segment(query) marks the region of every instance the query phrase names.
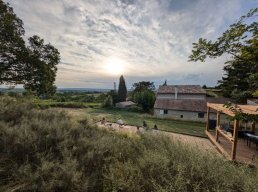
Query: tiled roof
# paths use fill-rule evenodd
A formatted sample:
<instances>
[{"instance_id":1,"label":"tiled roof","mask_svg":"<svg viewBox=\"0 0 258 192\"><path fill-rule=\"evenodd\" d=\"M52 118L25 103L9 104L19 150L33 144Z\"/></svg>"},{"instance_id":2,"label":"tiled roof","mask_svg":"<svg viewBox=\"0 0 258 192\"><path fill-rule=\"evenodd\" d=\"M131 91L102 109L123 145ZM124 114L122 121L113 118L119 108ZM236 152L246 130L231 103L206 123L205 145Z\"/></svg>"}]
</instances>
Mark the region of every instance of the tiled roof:
<instances>
[{"instance_id":1,"label":"tiled roof","mask_svg":"<svg viewBox=\"0 0 258 192\"><path fill-rule=\"evenodd\" d=\"M229 101L229 99L225 98L207 98L207 100L189 99L177 99L179 100L171 99L165 99L159 98L161 99L156 99L156 101L154 107L156 109L167 109L185 111L204 112L208 111L207 110L207 102L217 103L219 104L223 104Z\"/></svg>"},{"instance_id":2,"label":"tiled roof","mask_svg":"<svg viewBox=\"0 0 258 192\"><path fill-rule=\"evenodd\" d=\"M175 93L176 88L177 90L177 91L180 95L180 93L187 94L206 94L206 91L203 89L202 89L200 85L169 85L165 86L159 86L158 92L157 92L158 94L167 93L165 94L170 93Z\"/></svg>"},{"instance_id":3,"label":"tiled roof","mask_svg":"<svg viewBox=\"0 0 258 192\"><path fill-rule=\"evenodd\" d=\"M187 100L183 100L167 99L157 99L154 106L155 109L168 109L186 111L191 111L202 112L206 112L207 107L206 105L206 101L204 100L190 100L192 99Z\"/></svg>"}]
</instances>

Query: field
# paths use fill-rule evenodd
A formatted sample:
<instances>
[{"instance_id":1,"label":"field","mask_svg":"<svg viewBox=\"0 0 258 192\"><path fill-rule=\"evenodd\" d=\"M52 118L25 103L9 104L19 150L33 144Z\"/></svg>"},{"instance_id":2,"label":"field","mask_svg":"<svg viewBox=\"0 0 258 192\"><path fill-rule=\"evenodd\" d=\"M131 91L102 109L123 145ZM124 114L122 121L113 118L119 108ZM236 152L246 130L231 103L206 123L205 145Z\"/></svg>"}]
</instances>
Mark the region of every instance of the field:
<instances>
[{"instance_id":1,"label":"field","mask_svg":"<svg viewBox=\"0 0 258 192\"><path fill-rule=\"evenodd\" d=\"M182 121L167 119L162 119L156 118L148 114L116 109L106 109L98 107L93 107L95 108L77 109L66 109L68 112L78 118L82 118L87 115L91 117L94 121L98 121L105 117L107 121L115 122L119 119L122 119L125 123L126 124L137 126L142 126L145 120L149 128L153 128L155 124L156 124L159 130L190 135L202 137L206 137L205 133L204 132L205 128L205 124L204 123L194 122L190 122Z\"/></svg>"}]
</instances>

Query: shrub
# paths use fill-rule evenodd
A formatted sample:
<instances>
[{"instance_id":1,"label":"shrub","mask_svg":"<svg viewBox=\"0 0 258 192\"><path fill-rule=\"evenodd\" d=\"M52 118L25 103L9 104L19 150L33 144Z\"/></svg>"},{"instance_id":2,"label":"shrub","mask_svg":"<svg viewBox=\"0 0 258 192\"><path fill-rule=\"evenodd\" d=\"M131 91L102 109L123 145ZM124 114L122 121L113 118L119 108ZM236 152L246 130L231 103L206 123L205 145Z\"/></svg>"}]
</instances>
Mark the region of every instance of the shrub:
<instances>
[{"instance_id":1,"label":"shrub","mask_svg":"<svg viewBox=\"0 0 258 192\"><path fill-rule=\"evenodd\" d=\"M190 148L178 142L173 142L168 138L157 135L145 134L140 137L130 137L124 134L112 133L90 125L91 121L87 119L76 122L71 121L70 117L64 112L52 109L38 110L28 103L19 103L14 99L4 99L0 99L0 191L60 191L64 192L69 191L255 191L258 186L257 180L258 174L257 169L242 165L236 165L223 159L219 156L204 153L196 148Z\"/></svg>"},{"instance_id":2,"label":"shrub","mask_svg":"<svg viewBox=\"0 0 258 192\"><path fill-rule=\"evenodd\" d=\"M134 95L134 100L138 105L142 107L143 111L148 112L149 112L153 109L155 101L155 93L153 91L147 90L142 90L144 91L136 92Z\"/></svg>"},{"instance_id":3,"label":"shrub","mask_svg":"<svg viewBox=\"0 0 258 192\"><path fill-rule=\"evenodd\" d=\"M109 97L105 97L107 98L103 101L102 106L104 108L112 108L113 106L113 100L111 95L107 96Z\"/></svg>"}]
</instances>

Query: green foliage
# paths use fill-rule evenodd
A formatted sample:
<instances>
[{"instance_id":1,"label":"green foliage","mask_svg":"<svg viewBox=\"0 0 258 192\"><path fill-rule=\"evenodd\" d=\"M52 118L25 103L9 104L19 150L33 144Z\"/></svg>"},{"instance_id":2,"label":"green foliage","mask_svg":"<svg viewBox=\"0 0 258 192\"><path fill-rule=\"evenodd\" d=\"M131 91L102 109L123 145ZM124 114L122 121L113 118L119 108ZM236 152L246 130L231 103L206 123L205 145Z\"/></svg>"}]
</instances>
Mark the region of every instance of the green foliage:
<instances>
[{"instance_id":1,"label":"green foliage","mask_svg":"<svg viewBox=\"0 0 258 192\"><path fill-rule=\"evenodd\" d=\"M24 73L24 68L25 60L24 60L27 55L25 43L23 39L23 36L25 32L23 27L23 23L21 19L19 19L13 11L13 8L8 5L10 4L5 3L1 0L0 1L0 59L1 57L0 64L0 83L4 83L7 82L11 84L21 82L24 78L23 79Z\"/></svg>"},{"instance_id":2,"label":"green foliage","mask_svg":"<svg viewBox=\"0 0 258 192\"><path fill-rule=\"evenodd\" d=\"M57 93L53 96L50 98L58 102L102 102L104 99L102 97L106 98L105 97L107 96L104 94L91 94L87 93L73 92L60 92L62 93Z\"/></svg>"},{"instance_id":3,"label":"green foliage","mask_svg":"<svg viewBox=\"0 0 258 192\"><path fill-rule=\"evenodd\" d=\"M216 156L206 153L195 148L190 148L165 137L146 134L139 138L113 133L90 126L88 120L73 123L66 113L52 109L43 111L34 109L33 105L24 103L19 104L13 99L4 99L0 98L0 151L1 155L0 162L0 191L42 191L46 192L55 191L69 192L74 191L195 191L255 191L258 186L256 181L258 176L258 169L242 165L236 165Z\"/></svg>"},{"instance_id":4,"label":"green foliage","mask_svg":"<svg viewBox=\"0 0 258 192\"><path fill-rule=\"evenodd\" d=\"M54 85L57 69L56 65L59 63L60 59L60 54L56 48L55 48L50 44L44 44L44 40L37 36L34 36L29 38L29 51L30 55L28 63L29 62L34 68L34 70L29 70L25 77L26 79L25 83L24 88L28 90L34 91L39 95L45 95L43 96L53 95L56 91L56 86L54 86Z\"/></svg>"},{"instance_id":5,"label":"green foliage","mask_svg":"<svg viewBox=\"0 0 258 192\"><path fill-rule=\"evenodd\" d=\"M120 119L125 120L126 124L137 126L142 126L144 120L145 121L146 121L150 128L153 128L155 124L158 126L159 130L162 130L167 132L171 132L201 137L207 138L207 137L204 131L205 127L205 123L199 122L184 121L180 120L168 119L163 119L155 117L149 114L143 113L142 108L138 107L131 108L127 109L123 109L111 108L113 109L105 108L100 108L94 107L96 108L87 108L86 110L89 115L96 121L100 121L104 117L109 121L114 122L118 122L116 121Z\"/></svg>"},{"instance_id":6,"label":"green foliage","mask_svg":"<svg viewBox=\"0 0 258 192\"><path fill-rule=\"evenodd\" d=\"M108 95L104 101L103 100L102 107L105 108L112 108L113 106L113 100L111 95Z\"/></svg>"},{"instance_id":7,"label":"green foliage","mask_svg":"<svg viewBox=\"0 0 258 192\"><path fill-rule=\"evenodd\" d=\"M113 101L113 106L114 104L119 102L118 93L116 91L112 90L106 94L108 95L104 97L106 98L107 96L111 96Z\"/></svg>"},{"instance_id":8,"label":"green foliage","mask_svg":"<svg viewBox=\"0 0 258 192\"><path fill-rule=\"evenodd\" d=\"M226 66L224 67L225 75L219 83L224 95L236 99L236 101L244 103L246 102L246 98L251 97L254 92L258 90L258 39L258 24L255 20L258 12L258 7L250 11L246 16L242 16L236 23L232 24L228 30L223 33L223 35L213 42L205 39L200 38L198 43L193 43L193 48L192 53L189 57L191 61L205 61L206 57L214 58L218 57L226 53L232 55L232 61L226 62Z\"/></svg>"},{"instance_id":9,"label":"green foliage","mask_svg":"<svg viewBox=\"0 0 258 192\"><path fill-rule=\"evenodd\" d=\"M29 37L29 46L27 47L23 38L25 32L23 26L22 20L17 17L9 5L0 0L0 59L0 83L14 84L23 84L25 89L33 91L38 95L54 95L56 88L54 84L57 69L56 66L60 60L60 54L57 49L50 44L44 45L44 40L37 36Z\"/></svg>"},{"instance_id":10,"label":"green foliage","mask_svg":"<svg viewBox=\"0 0 258 192\"><path fill-rule=\"evenodd\" d=\"M232 103L227 103L223 105L225 106L224 107L229 109L232 113L233 111L234 117L231 117L233 118L231 119L238 120L245 122L258 122L258 115L251 114L247 114L243 112L241 108L240 108L236 105L232 105ZM257 112L258 110L258 106L256 110Z\"/></svg>"},{"instance_id":11,"label":"green foliage","mask_svg":"<svg viewBox=\"0 0 258 192\"><path fill-rule=\"evenodd\" d=\"M133 86L133 93L140 92L145 90L154 91L155 89L155 87L154 82L146 81L140 81L142 82L134 83Z\"/></svg>"},{"instance_id":12,"label":"green foliage","mask_svg":"<svg viewBox=\"0 0 258 192\"><path fill-rule=\"evenodd\" d=\"M123 75L122 75L119 80L118 96L117 97L118 102L121 102L126 101L127 91L126 85Z\"/></svg>"},{"instance_id":13,"label":"green foliage","mask_svg":"<svg viewBox=\"0 0 258 192\"><path fill-rule=\"evenodd\" d=\"M142 107L143 111L148 112L149 112L153 109L155 101L155 93L153 91L147 90L142 90L144 91L137 92L134 94L134 98L133 98L136 103L140 106Z\"/></svg>"},{"instance_id":14,"label":"green foliage","mask_svg":"<svg viewBox=\"0 0 258 192\"><path fill-rule=\"evenodd\" d=\"M258 175L257 169L251 169L243 165L235 165L220 158L183 145L168 138L156 135L146 134L137 139L98 129L89 125L90 121L87 120L74 124L66 113L53 110L42 111L34 109L32 105L23 103L19 104L15 100L0 99L0 150L1 154L0 163L0 191L42 191L46 192L52 191L146 191L254 191L258 188L256 180Z\"/></svg>"}]
</instances>

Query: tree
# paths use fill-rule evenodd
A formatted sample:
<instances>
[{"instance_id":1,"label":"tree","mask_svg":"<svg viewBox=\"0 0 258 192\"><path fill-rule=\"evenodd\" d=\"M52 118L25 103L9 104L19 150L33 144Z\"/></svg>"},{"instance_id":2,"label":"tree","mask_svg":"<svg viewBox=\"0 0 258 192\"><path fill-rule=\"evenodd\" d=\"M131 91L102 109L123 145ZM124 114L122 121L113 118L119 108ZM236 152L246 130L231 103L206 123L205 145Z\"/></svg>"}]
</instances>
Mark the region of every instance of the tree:
<instances>
[{"instance_id":1,"label":"tree","mask_svg":"<svg viewBox=\"0 0 258 192\"><path fill-rule=\"evenodd\" d=\"M29 37L29 46L26 46L25 41L22 39L25 33L22 20L17 17L13 11L9 4L7 4L0 0L0 84L4 83L11 84L24 84L25 89L37 92L38 95L50 95L54 93L56 88L54 84L57 69L56 66L60 60L60 55L57 49L50 44L44 45L44 40L37 36Z\"/></svg>"},{"instance_id":2,"label":"tree","mask_svg":"<svg viewBox=\"0 0 258 192\"><path fill-rule=\"evenodd\" d=\"M229 29L222 34L223 35L213 42L202 38L200 38L198 43L193 43L193 48L192 53L189 57L191 61L205 61L206 57L214 58L218 57L224 54L228 54L232 56L232 60L227 62L225 68L224 66L225 75L219 83L224 95L234 98L238 101L245 102L246 98L252 96L252 94L258 90L258 22L253 21L257 16L258 8L256 8L251 10L246 16L242 16L237 22L231 25Z\"/></svg>"},{"instance_id":3,"label":"tree","mask_svg":"<svg viewBox=\"0 0 258 192\"><path fill-rule=\"evenodd\" d=\"M109 95L112 97L113 103L114 104L118 102L119 102L118 99L118 93L115 91L113 90L109 90L111 91L106 94Z\"/></svg>"},{"instance_id":4,"label":"tree","mask_svg":"<svg viewBox=\"0 0 258 192\"><path fill-rule=\"evenodd\" d=\"M29 59L28 64L29 62L32 67L32 69L27 72L25 78L26 79L24 88L32 91L36 91L38 95L51 95L55 92L56 88L54 85L56 74L57 69L56 65L59 63L60 59L60 54L56 48L55 48L50 44L44 44L44 40L37 36L32 36L34 37L29 38L29 48L28 46L30 56Z\"/></svg>"},{"instance_id":5,"label":"tree","mask_svg":"<svg viewBox=\"0 0 258 192\"><path fill-rule=\"evenodd\" d=\"M16 83L14 84L23 82L23 78L25 69L24 66L25 59L28 55L23 37L25 32L23 26L22 20L18 18L14 12L12 7L0 0L0 83L10 83L8 84Z\"/></svg>"},{"instance_id":6,"label":"tree","mask_svg":"<svg viewBox=\"0 0 258 192\"><path fill-rule=\"evenodd\" d=\"M133 91L134 93L139 92L144 90L148 90L153 91L155 90L155 87L154 82L146 81L140 81L142 82L134 83L133 86Z\"/></svg>"},{"instance_id":7,"label":"tree","mask_svg":"<svg viewBox=\"0 0 258 192\"><path fill-rule=\"evenodd\" d=\"M126 85L125 82L123 75L122 74L119 80L118 96L118 102L121 102L126 101L127 91Z\"/></svg>"},{"instance_id":8,"label":"tree","mask_svg":"<svg viewBox=\"0 0 258 192\"><path fill-rule=\"evenodd\" d=\"M144 110L142 111L149 112L153 109L155 101L155 93L153 91L149 90L142 90L144 91L140 91L134 94L134 101Z\"/></svg>"},{"instance_id":9,"label":"tree","mask_svg":"<svg viewBox=\"0 0 258 192\"><path fill-rule=\"evenodd\" d=\"M113 106L113 100L111 95L108 95L104 100L102 104L102 107L105 108L112 108Z\"/></svg>"}]
</instances>

